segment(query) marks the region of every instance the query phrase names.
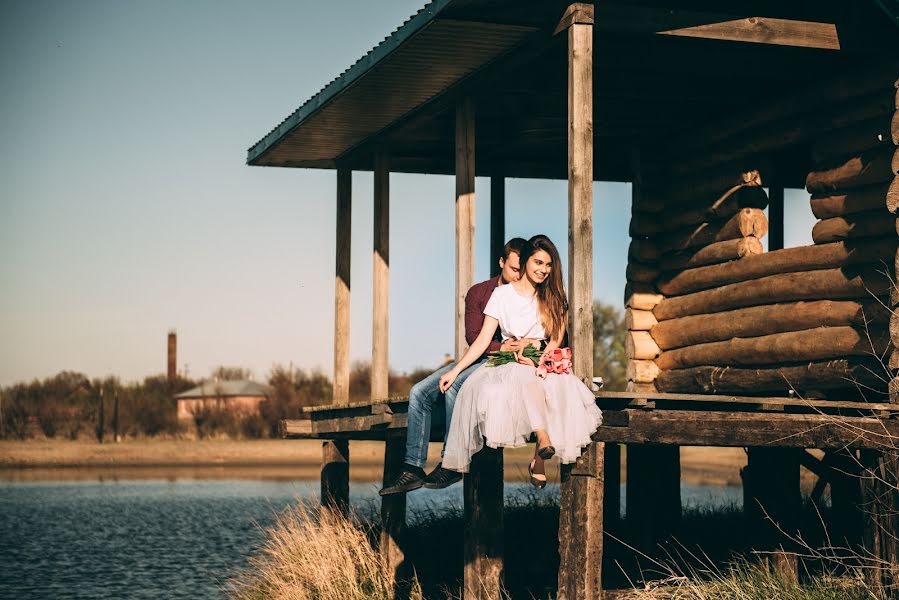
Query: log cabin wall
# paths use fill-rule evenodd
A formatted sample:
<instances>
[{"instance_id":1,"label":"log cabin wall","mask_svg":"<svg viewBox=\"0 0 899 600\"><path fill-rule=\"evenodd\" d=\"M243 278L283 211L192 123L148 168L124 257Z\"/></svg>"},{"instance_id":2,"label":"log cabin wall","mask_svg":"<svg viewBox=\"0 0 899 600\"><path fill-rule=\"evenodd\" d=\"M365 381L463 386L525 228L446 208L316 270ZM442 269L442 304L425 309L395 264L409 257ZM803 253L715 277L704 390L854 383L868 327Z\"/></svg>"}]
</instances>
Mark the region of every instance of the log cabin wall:
<instances>
[{"instance_id":1,"label":"log cabin wall","mask_svg":"<svg viewBox=\"0 0 899 600\"><path fill-rule=\"evenodd\" d=\"M666 366L665 350L695 345L694 341L683 337L683 323L664 310L673 300L703 286L694 276L708 271L708 267L728 263L763 252L760 239L767 233L767 220L763 211L768 202L758 170L743 171L729 167L669 183L656 181L635 183L630 233L632 237L627 274L626 309L628 372L628 385L630 390L667 391L657 380ZM663 208L672 205L680 206L676 212ZM659 323L659 316L673 323Z\"/></svg>"},{"instance_id":2,"label":"log cabin wall","mask_svg":"<svg viewBox=\"0 0 899 600\"><path fill-rule=\"evenodd\" d=\"M630 387L662 392L785 395L793 391L800 395L884 401L891 375L886 366L899 369L899 355L893 352L889 334L899 343L899 318L890 319L890 307L899 304L899 296L893 283L898 262L896 209L899 205L899 167L895 74L878 89L847 102L816 108L816 126L803 137L785 134L791 145L769 148L770 156L742 157L742 161L661 182L635 184L626 298ZM762 253L761 239L767 231L765 185L771 163L785 152L808 155L807 190L812 194L811 207L818 220L812 233L814 245ZM745 170L747 164L758 165L758 170Z\"/></svg>"}]
</instances>

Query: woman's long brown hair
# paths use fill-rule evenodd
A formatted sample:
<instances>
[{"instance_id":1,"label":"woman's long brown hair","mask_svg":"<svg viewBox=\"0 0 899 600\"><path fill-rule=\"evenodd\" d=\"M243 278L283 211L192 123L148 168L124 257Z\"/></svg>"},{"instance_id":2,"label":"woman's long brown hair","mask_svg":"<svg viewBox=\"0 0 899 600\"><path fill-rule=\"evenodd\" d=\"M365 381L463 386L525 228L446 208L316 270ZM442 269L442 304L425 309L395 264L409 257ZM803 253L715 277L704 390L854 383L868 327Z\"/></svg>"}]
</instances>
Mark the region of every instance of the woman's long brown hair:
<instances>
[{"instance_id":1,"label":"woman's long brown hair","mask_svg":"<svg viewBox=\"0 0 899 600\"><path fill-rule=\"evenodd\" d=\"M536 293L541 323L549 339L555 339L561 336L565 327L568 308L567 296L563 286L562 272L559 254L553 242L546 235L538 234L529 239L520 256L521 271L526 274L526 266L529 259L536 251L542 250L548 253L552 262L549 276L540 284L536 286Z\"/></svg>"}]
</instances>

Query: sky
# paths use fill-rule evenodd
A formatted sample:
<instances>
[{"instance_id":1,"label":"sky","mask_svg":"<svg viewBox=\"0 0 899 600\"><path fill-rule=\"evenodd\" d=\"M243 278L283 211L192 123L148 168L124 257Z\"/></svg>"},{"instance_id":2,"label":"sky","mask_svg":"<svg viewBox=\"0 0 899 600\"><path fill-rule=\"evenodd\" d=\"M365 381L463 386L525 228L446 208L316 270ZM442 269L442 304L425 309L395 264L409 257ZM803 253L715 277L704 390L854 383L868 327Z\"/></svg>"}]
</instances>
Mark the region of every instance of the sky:
<instances>
[{"instance_id":1,"label":"sky","mask_svg":"<svg viewBox=\"0 0 899 600\"><path fill-rule=\"evenodd\" d=\"M247 367L262 380L277 363L332 374L336 175L331 171L248 167L245 150L413 14L425 0L307 2L300 0L0 1L0 279L0 385L47 377L65 369L134 381L166 370L166 335L171 328L178 333L178 370L189 377L204 377L218 365ZM453 347L454 183L452 177L392 174L391 178L390 367L402 372L438 364ZM630 207L630 185L605 183L594 186L594 297L620 307L624 287ZM368 360L371 350L372 174L359 172L353 178L351 359ZM565 181L507 180L506 236L545 234L557 242L564 266L567 255L567 190ZM476 180L475 281L489 277L489 180ZM786 246L810 244L813 219L804 190L786 191Z\"/></svg>"}]
</instances>

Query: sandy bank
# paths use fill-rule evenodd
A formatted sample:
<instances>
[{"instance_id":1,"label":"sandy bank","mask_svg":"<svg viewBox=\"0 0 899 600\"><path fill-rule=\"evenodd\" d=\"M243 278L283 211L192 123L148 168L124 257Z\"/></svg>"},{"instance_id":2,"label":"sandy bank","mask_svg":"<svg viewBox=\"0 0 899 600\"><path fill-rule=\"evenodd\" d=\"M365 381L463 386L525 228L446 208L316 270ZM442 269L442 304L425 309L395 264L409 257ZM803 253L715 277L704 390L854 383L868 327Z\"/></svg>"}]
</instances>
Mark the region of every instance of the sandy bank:
<instances>
[{"instance_id":1,"label":"sandy bank","mask_svg":"<svg viewBox=\"0 0 899 600\"><path fill-rule=\"evenodd\" d=\"M243 441L215 440L192 441L178 440L142 440L101 444L83 441L0 441L0 480L96 479L108 476L125 479L172 477L213 478L313 479L319 477L321 442L313 440L265 440ZM710 448L686 447L681 449L682 479L688 483L714 485L740 485L739 469L746 464L745 452L739 448ZM351 478L355 481L376 481L380 479L384 444L377 442L351 441ZM524 480L532 448L508 450L505 455L506 480ZM439 460L440 446L432 443L429 455L432 466ZM557 465L552 463L548 475L551 481L557 480Z\"/></svg>"}]
</instances>

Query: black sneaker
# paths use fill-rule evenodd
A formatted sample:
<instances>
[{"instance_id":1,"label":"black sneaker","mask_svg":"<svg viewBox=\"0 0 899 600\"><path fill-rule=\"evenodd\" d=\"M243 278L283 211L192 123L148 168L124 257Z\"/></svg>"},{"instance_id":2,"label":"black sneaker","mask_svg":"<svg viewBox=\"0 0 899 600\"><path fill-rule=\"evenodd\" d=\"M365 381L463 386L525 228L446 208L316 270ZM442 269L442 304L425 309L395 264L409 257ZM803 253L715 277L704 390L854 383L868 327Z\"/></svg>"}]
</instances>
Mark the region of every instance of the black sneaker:
<instances>
[{"instance_id":1,"label":"black sneaker","mask_svg":"<svg viewBox=\"0 0 899 600\"><path fill-rule=\"evenodd\" d=\"M441 463L429 474L424 478L423 487L430 489L443 489L463 479L462 474L448 469L443 468Z\"/></svg>"},{"instance_id":2,"label":"black sneaker","mask_svg":"<svg viewBox=\"0 0 899 600\"><path fill-rule=\"evenodd\" d=\"M418 489L422 486L424 479L424 471L420 468L406 465L403 471L391 484L386 486L379 491L379 495L383 496L400 493L406 493Z\"/></svg>"}]
</instances>

